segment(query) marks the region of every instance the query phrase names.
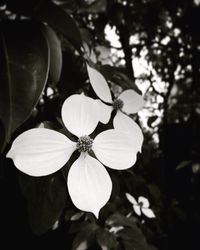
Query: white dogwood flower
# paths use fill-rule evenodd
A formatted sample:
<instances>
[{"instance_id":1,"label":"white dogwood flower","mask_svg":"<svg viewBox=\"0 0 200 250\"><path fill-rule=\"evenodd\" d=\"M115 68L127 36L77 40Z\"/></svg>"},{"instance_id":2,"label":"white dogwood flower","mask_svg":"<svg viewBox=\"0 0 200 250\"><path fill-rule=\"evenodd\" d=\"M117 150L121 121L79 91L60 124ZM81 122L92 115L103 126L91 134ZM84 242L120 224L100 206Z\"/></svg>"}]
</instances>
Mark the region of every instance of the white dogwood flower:
<instances>
[{"instance_id":1,"label":"white dogwood flower","mask_svg":"<svg viewBox=\"0 0 200 250\"><path fill-rule=\"evenodd\" d=\"M112 109L116 110L116 114L113 121L114 128L118 129L125 132L127 131L132 138L135 142L135 148L137 151L141 151L143 140L143 136L142 132L140 128L135 121L128 116L129 114L133 114L139 111L142 107L144 103L143 97L134 91L135 90L129 89L124 91L119 95L117 99L112 100L111 92L106 80L102 74L93 68L87 65L87 69L90 82L93 89L96 94L102 101L96 100L98 104L101 111L101 116L100 120L102 123L106 123L110 120Z\"/></svg>"},{"instance_id":2,"label":"white dogwood flower","mask_svg":"<svg viewBox=\"0 0 200 250\"><path fill-rule=\"evenodd\" d=\"M31 129L21 134L15 139L7 156L13 160L16 167L24 173L33 176L43 176L51 174L62 168L68 161L75 150L79 150L80 154L77 160L73 163L69 171L67 183L70 196L75 206L81 210L94 213L97 218L101 208L106 204L110 197L112 188L112 183L109 175L102 163L109 168L121 170L129 168L136 162L136 155L133 151L134 144L129 137L120 131L112 129L102 132L93 139L89 136L95 129L99 121L99 110L96 104L96 101L89 97L82 95L75 94L66 99L62 107L62 119L65 126L71 133L77 137L77 141L71 141L63 134L53 130L44 128L37 128ZM92 150L95 154L97 159L89 155Z\"/></svg>"},{"instance_id":3,"label":"white dogwood flower","mask_svg":"<svg viewBox=\"0 0 200 250\"><path fill-rule=\"evenodd\" d=\"M149 208L150 205L148 199L144 198L146 197L141 196L137 199L139 200L137 202L136 200L133 196L128 193L125 194L129 202L133 205L133 209L138 216L140 216L142 212L146 217L151 218L155 218L155 215L152 209Z\"/></svg>"}]
</instances>

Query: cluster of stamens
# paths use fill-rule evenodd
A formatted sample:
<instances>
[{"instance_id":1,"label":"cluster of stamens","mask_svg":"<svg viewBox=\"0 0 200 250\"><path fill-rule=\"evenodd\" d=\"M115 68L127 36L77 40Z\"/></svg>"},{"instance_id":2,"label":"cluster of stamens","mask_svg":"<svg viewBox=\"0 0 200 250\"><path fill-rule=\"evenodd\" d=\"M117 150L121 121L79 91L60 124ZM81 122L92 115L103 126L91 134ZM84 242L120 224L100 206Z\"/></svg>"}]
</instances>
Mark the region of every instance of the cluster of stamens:
<instances>
[{"instance_id":1,"label":"cluster of stamens","mask_svg":"<svg viewBox=\"0 0 200 250\"><path fill-rule=\"evenodd\" d=\"M76 146L78 151L81 152L89 152L92 148L93 143L93 139L92 139L87 135L83 136L81 136L78 140Z\"/></svg>"},{"instance_id":2,"label":"cluster of stamens","mask_svg":"<svg viewBox=\"0 0 200 250\"><path fill-rule=\"evenodd\" d=\"M113 103L113 109L117 110L121 110L123 108L124 102L120 99L115 99Z\"/></svg>"},{"instance_id":3,"label":"cluster of stamens","mask_svg":"<svg viewBox=\"0 0 200 250\"><path fill-rule=\"evenodd\" d=\"M138 204L141 209L144 205L143 202L139 202Z\"/></svg>"}]
</instances>

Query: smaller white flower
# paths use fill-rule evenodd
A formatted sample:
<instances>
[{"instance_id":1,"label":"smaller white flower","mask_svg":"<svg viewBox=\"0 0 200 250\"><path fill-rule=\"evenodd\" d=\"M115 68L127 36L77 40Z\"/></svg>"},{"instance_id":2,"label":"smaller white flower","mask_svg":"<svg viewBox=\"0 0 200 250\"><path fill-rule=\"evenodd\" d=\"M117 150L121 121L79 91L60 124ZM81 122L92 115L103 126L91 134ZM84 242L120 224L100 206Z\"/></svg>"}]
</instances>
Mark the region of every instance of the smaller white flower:
<instances>
[{"instance_id":1,"label":"smaller white flower","mask_svg":"<svg viewBox=\"0 0 200 250\"><path fill-rule=\"evenodd\" d=\"M116 114L113 121L114 128L130 134L135 142L136 153L137 151L141 152L141 148L143 143L143 136L142 132L140 128L135 121L128 116L129 114L133 114L138 112L142 107L144 103L143 97L134 91L135 90L129 89L124 91L119 95L117 99L112 100L111 92L106 80L102 74L93 68L87 65L87 69L90 82L93 89L96 94L101 100L95 100L98 104L100 111L101 116L99 121L105 124L110 120L112 110L116 110Z\"/></svg>"},{"instance_id":2,"label":"smaller white flower","mask_svg":"<svg viewBox=\"0 0 200 250\"><path fill-rule=\"evenodd\" d=\"M152 209L149 208L149 204L150 206L148 199L142 196L139 197L137 202L136 200L133 196L128 193L125 194L129 202L133 205L133 209L138 216L139 216L143 213L146 217L150 218L154 218L156 217Z\"/></svg>"},{"instance_id":3,"label":"smaller white flower","mask_svg":"<svg viewBox=\"0 0 200 250\"><path fill-rule=\"evenodd\" d=\"M132 114L136 113L143 107L144 101L143 97L136 92L132 89L129 89L124 91L119 95L117 99L112 100L111 92L106 80L102 74L93 68L88 65L87 66L87 70L91 85L94 91L99 98L106 103L111 104L112 104L111 111L114 109L118 111L121 111L127 114Z\"/></svg>"}]
</instances>

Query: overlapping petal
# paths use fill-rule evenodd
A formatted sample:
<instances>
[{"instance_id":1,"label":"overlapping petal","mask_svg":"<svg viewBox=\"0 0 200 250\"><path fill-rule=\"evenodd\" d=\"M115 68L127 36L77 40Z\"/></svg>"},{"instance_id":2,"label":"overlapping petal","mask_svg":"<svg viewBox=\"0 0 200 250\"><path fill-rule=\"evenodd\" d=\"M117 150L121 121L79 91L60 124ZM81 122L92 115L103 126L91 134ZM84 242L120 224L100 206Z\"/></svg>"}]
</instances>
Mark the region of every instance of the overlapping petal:
<instances>
[{"instance_id":1,"label":"overlapping petal","mask_svg":"<svg viewBox=\"0 0 200 250\"><path fill-rule=\"evenodd\" d=\"M142 107L144 103L143 97L133 90L131 89L123 91L119 96L118 99L122 100L124 103L124 105L122 109L125 113L129 114L133 114L138 112Z\"/></svg>"},{"instance_id":2,"label":"overlapping petal","mask_svg":"<svg viewBox=\"0 0 200 250\"><path fill-rule=\"evenodd\" d=\"M74 94L66 99L62 107L62 119L66 127L70 132L78 137L85 135L90 135L95 129L100 119L99 110L97 106L97 104L95 100L82 94Z\"/></svg>"},{"instance_id":3,"label":"overlapping petal","mask_svg":"<svg viewBox=\"0 0 200 250\"><path fill-rule=\"evenodd\" d=\"M137 201L136 200L133 196L128 193L124 194L126 195L126 197L131 204L136 205L137 205Z\"/></svg>"},{"instance_id":4,"label":"overlapping petal","mask_svg":"<svg viewBox=\"0 0 200 250\"><path fill-rule=\"evenodd\" d=\"M143 208L148 208L150 204L149 203L148 199L144 198L146 197L140 196L138 199L138 203L141 203Z\"/></svg>"},{"instance_id":5,"label":"overlapping petal","mask_svg":"<svg viewBox=\"0 0 200 250\"><path fill-rule=\"evenodd\" d=\"M62 168L69 159L75 149L76 146L74 142L70 141L67 137L60 133L49 129L41 128L35 128L27 131L18 136L14 141L10 150L7 155L7 157L12 158L16 167L21 171L26 174L33 176L44 176L53 173Z\"/></svg>"},{"instance_id":6,"label":"overlapping petal","mask_svg":"<svg viewBox=\"0 0 200 250\"><path fill-rule=\"evenodd\" d=\"M128 133L130 137L132 137L134 144L135 150L141 152L141 150L144 138L142 132L142 131L135 121L128 116L124 114L120 111L118 111L114 118L113 123L115 129Z\"/></svg>"},{"instance_id":7,"label":"overlapping petal","mask_svg":"<svg viewBox=\"0 0 200 250\"><path fill-rule=\"evenodd\" d=\"M139 205L137 204L132 206L134 207L133 208L136 214L139 216L141 215L141 209Z\"/></svg>"},{"instance_id":8,"label":"overlapping petal","mask_svg":"<svg viewBox=\"0 0 200 250\"><path fill-rule=\"evenodd\" d=\"M105 131L96 136L93 143L93 148L92 148L97 158L105 165L110 168L115 169L121 170L129 168L136 162L136 150L134 153L134 144L132 139L128 134L114 129L110 129L110 130Z\"/></svg>"},{"instance_id":9,"label":"overlapping petal","mask_svg":"<svg viewBox=\"0 0 200 250\"><path fill-rule=\"evenodd\" d=\"M107 124L109 122L111 115L113 109L112 106L110 106L106 104L104 104L101 100L97 99L96 100L97 104L99 108L100 119L99 117L100 122L104 123L102 124Z\"/></svg>"},{"instance_id":10,"label":"overlapping petal","mask_svg":"<svg viewBox=\"0 0 200 250\"><path fill-rule=\"evenodd\" d=\"M112 99L110 90L106 80L103 75L93 68L88 65L87 64L88 77L89 75L90 82L93 89L98 97L105 102L110 103L112 103Z\"/></svg>"},{"instance_id":11,"label":"overlapping petal","mask_svg":"<svg viewBox=\"0 0 200 250\"><path fill-rule=\"evenodd\" d=\"M155 218L156 217L153 211L149 208L141 208L142 211L145 216L149 218Z\"/></svg>"},{"instance_id":12,"label":"overlapping petal","mask_svg":"<svg viewBox=\"0 0 200 250\"><path fill-rule=\"evenodd\" d=\"M100 209L106 204L110 197L112 188L112 183L109 174L101 163L92 157L87 154L82 153L78 159L74 163L71 167L68 176L68 187L69 193L73 202L75 206L81 210L94 213L97 218L99 213Z\"/></svg>"}]
</instances>

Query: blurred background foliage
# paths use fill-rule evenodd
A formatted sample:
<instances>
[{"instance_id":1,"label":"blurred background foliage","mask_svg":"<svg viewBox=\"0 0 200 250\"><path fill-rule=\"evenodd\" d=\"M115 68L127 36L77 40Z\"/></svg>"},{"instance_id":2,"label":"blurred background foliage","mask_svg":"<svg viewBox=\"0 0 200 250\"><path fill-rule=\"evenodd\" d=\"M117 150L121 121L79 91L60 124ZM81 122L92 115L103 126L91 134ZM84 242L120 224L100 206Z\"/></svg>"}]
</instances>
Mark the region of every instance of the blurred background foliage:
<instances>
[{"instance_id":1,"label":"blurred background foliage","mask_svg":"<svg viewBox=\"0 0 200 250\"><path fill-rule=\"evenodd\" d=\"M75 249L80 250L89 249L148 250L199 249L200 209L200 89L200 34L198 26L200 22L200 0L193 0L57 0L53 1L43 0L18 1L6 0L0 2L0 122L1 170L0 175L2 235L8 249L13 244L24 249ZM89 88L85 64L86 59L93 62L96 68L105 76L116 94L123 89L132 88L144 95L145 105L138 115L133 117L141 125L145 139L142 151L136 164L132 169L120 172L109 170L113 183L112 197L109 202L102 210L98 222L91 214L78 211L71 203L66 186L66 177L70 163L54 175L40 178L33 178L19 173L5 155L15 137L23 131L36 126L41 126L61 130L60 110L62 103L69 95L83 90L95 96L93 91ZM152 208L156 215L155 220L137 216L125 196L126 191L136 197L143 195L149 199Z\"/></svg>"}]
</instances>

